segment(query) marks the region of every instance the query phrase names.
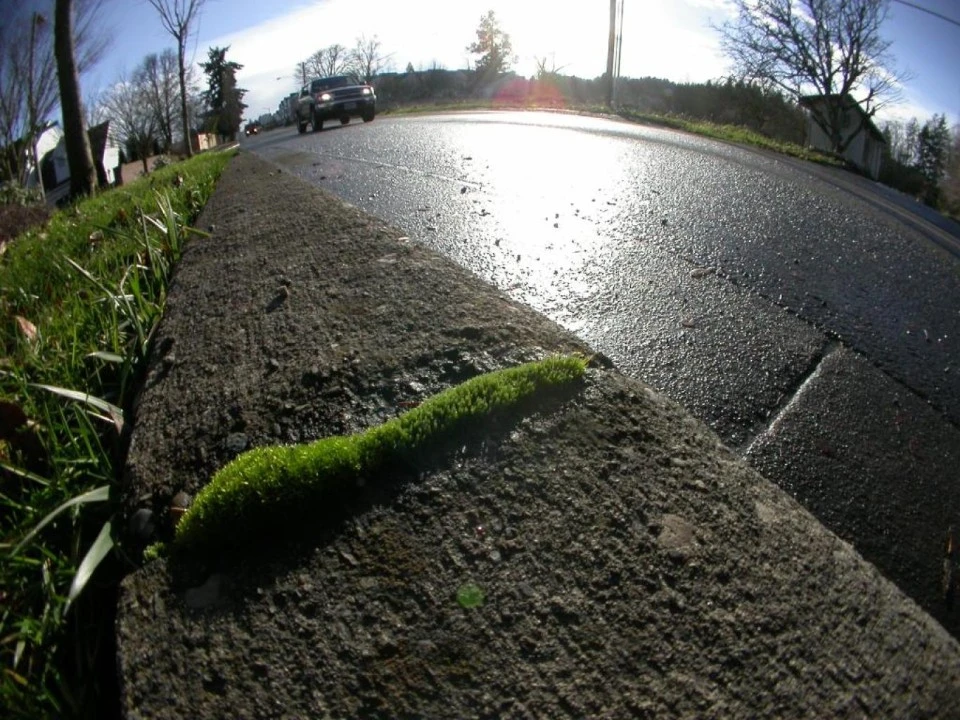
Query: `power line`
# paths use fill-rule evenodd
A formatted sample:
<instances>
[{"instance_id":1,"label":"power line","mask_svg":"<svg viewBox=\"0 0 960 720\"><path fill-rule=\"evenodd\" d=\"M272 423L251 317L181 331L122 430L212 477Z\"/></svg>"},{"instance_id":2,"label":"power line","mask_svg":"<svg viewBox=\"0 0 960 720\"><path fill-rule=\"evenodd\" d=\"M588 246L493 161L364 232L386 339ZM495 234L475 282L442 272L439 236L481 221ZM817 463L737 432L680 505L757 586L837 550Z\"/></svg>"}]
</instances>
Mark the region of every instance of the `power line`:
<instances>
[{"instance_id":1,"label":"power line","mask_svg":"<svg viewBox=\"0 0 960 720\"><path fill-rule=\"evenodd\" d=\"M954 25L960 27L960 21L954 19L939 13L906 0L894 0L892 1L929 14Z\"/></svg>"}]
</instances>

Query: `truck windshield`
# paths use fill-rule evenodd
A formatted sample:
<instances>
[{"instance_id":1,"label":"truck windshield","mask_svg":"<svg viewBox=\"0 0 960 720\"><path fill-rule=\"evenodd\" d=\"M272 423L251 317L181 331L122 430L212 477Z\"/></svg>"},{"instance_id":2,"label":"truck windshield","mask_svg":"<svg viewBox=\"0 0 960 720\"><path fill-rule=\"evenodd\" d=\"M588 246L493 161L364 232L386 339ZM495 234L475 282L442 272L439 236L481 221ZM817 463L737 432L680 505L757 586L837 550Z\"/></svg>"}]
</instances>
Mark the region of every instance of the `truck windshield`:
<instances>
[{"instance_id":1,"label":"truck windshield","mask_svg":"<svg viewBox=\"0 0 960 720\"><path fill-rule=\"evenodd\" d=\"M312 82L312 92L315 93L347 86L353 84L349 78L345 76L334 76L336 77L323 78Z\"/></svg>"}]
</instances>

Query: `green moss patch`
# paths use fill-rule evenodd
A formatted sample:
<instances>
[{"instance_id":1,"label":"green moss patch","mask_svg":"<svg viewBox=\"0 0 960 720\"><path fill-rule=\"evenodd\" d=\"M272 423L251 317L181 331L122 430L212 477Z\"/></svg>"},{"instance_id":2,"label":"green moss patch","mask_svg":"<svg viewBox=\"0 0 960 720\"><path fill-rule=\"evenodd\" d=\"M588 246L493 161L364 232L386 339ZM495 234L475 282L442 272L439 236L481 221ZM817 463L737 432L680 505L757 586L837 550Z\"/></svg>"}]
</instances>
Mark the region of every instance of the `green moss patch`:
<instances>
[{"instance_id":1,"label":"green moss patch","mask_svg":"<svg viewBox=\"0 0 960 720\"><path fill-rule=\"evenodd\" d=\"M476 583L466 583L458 589L457 596L457 601L459 605L465 609L474 609L482 606L485 600L485 595L482 589Z\"/></svg>"},{"instance_id":2,"label":"green moss patch","mask_svg":"<svg viewBox=\"0 0 960 720\"><path fill-rule=\"evenodd\" d=\"M588 361L577 356L561 356L481 375L429 398L417 407L381 425L355 435L324 438L306 445L261 447L244 453L216 473L177 526L173 549L197 551L229 547L237 537L257 530L282 527L290 512L301 511L306 504L322 505L330 495L355 485L358 478L388 466L404 463L464 426L482 421L492 414L513 408L539 391L573 382L582 377Z\"/></svg>"}]
</instances>

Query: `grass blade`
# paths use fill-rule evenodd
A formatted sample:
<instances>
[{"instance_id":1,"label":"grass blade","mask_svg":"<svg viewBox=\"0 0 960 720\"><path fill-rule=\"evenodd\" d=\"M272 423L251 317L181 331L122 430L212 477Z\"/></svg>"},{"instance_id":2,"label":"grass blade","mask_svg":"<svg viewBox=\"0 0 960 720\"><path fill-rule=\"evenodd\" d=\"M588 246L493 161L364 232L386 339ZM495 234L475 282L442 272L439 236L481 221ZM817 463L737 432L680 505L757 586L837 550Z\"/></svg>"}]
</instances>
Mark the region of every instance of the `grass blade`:
<instances>
[{"instance_id":1,"label":"grass blade","mask_svg":"<svg viewBox=\"0 0 960 720\"><path fill-rule=\"evenodd\" d=\"M47 488L50 484L50 481L38 475L17 467L10 465L6 463L0 462L0 469L6 472L37 483Z\"/></svg>"},{"instance_id":2,"label":"grass blade","mask_svg":"<svg viewBox=\"0 0 960 720\"><path fill-rule=\"evenodd\" d=\"M68 257L64 257L65 260L78 271L81 275L87 279L106 295L111 295L110 290L105 285L89 272L72 259Z\"/></svg>"},{"instance_id":3,"label":"grass blade","mask_svg":"<svg viewBox=\"0 0 960 720\"><path fill-rule=\"evenodd\" d=\"M73 400L105 413L107 417L96 415L94 416L105 420L109 419L117 428L117 432L122 432L124 418L122 409L102 399L83 392L42 384L31 384L32 387L42 389L65 398Z\"/></svg>"},{"instance_id":4,"label":"grass blade","mask_svg":"<svg viewBox=\"0 0 960 720\"><path fill-rule=\"evenodd\" d=\"M99 359L109 363L123 364L127 361L125 358L118 354L105 351L97 351L89 353L86 357L89 358Z\"/></svg>"},{"instance_id":5,"label":"grass blade","mask_svg":"<svg viewBox=\"0 0 960 720\"><path fill-rule=\"evenodd\" d=\"M88 550L72 581L67 600L63 612L67 613L71 604L83 590L96 569L113 548L115 544L112 534L112 523L108 520L103 526L95 541Z\"/></svg>"},{"instance_id":6,"label":"grass blade","mask_svg":"<svg viewBox=\"0 0 960 720\"><path fill-rule=\"evenodd\" d=\"M12 680L23 687L27 687L29 684L27 680L17 673L9 668L5 668L4 671L7 676Z\"/></svg>"},{"instance_id":7,"label":"grass blade","mask_svg":"<svg viewBox=\"0 0 960 720\"><path fill-rule=\"evenodd\" d=\"M22 548L31 542L36 535L47 525L51 522L63 512L68 509L75 506L95 502L106 502L109 498L110 486L102 486L67 500L41 520L39 524L32 529L17 545L10 554L17 555Z\"/></svg>"}]
</instances>

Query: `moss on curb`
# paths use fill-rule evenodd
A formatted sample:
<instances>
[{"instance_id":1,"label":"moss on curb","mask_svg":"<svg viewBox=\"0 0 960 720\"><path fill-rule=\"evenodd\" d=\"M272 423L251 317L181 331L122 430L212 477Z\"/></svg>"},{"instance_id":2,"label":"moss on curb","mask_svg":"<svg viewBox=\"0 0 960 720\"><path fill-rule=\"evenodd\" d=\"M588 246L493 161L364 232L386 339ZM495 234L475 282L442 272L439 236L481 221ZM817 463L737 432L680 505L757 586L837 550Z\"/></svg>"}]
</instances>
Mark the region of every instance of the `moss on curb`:
<instances>
[{"instance_id":1,"label":"moss on curb","mask_svg":"<svg viewBox=\"0 0 960 720\"><path fill-rule=\"evenodd\" d=\"M282 527L287 513L309 504L323 503L326 495L346 488L363 474L406 459L424 450L464 424L512 407L541 390L573 382L583 375L588 360L575 356L559 356L481 375L431 397L415 408L383 424L356 435L327 437L306 445L261 447L245 452L217 472L201 491L176 528L173 549L192 551L227 547L235 537L261 528Z\"/></svg>"}]
</instances>

